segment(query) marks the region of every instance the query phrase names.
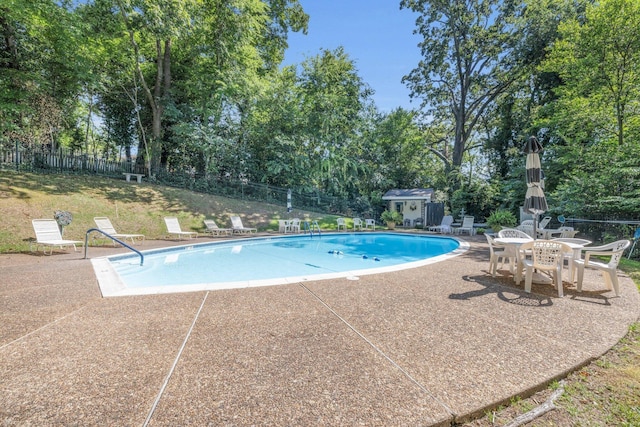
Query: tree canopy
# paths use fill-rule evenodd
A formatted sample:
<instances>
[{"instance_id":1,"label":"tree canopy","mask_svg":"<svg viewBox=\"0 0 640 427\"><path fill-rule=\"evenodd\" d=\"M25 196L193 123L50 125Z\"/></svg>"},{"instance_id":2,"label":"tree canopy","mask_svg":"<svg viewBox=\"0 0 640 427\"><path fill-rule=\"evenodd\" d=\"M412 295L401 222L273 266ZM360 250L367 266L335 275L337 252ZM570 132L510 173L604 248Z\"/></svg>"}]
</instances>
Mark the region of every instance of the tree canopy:
<instances>
[{"instance_id":1,"label":"tree canopy","mask_svg":"<svg viewBox=\"0 0 640 427\"><path fill-rule=\"evenodd\" d=\"M640 3L633 0L400 0L398 6L418 14L414 32L420 35L422 59L403 80L421 106L410 111L399 108L385 114L377 110L370 85L360 75L357 62L343 46L324 48L298 65L282 66L290 32L307 32L309 17L298 0L5 0L0 9L0 148L12 150L16 146L53 152L63 148L95 157L127 159L145 168L152 177L182 174L203 179L252 181L327 195L349 202L335 209L383 210L382 194L391 188L433 187L450 212L456 214L462 209L482 219L499 207L517 213L525 194L523 143L533 134L544 144L543 163L547 196L553 214L637 219L639 209L640 143Z\"/></svg>"}]
</instances>

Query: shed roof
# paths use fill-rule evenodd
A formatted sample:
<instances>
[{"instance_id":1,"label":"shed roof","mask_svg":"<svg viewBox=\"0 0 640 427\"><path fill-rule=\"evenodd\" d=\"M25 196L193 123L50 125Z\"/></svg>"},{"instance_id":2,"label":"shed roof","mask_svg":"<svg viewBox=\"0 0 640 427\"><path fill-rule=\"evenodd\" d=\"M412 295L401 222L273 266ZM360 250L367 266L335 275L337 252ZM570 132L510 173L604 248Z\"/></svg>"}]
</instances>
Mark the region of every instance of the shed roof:
<instances>
[{"instance_id":1,"label":"shed roof","mask_svg":"<svg viewBox=\"0 0 640 427\"><path fill-rule=\"evenodd\" d=\"M393 189L386 192L382 198L383 200L410 199L418 199L420 200L429 199L433 196L434 190L431 188L418 188L414 189Z\"/></svg>"}]
</instances>

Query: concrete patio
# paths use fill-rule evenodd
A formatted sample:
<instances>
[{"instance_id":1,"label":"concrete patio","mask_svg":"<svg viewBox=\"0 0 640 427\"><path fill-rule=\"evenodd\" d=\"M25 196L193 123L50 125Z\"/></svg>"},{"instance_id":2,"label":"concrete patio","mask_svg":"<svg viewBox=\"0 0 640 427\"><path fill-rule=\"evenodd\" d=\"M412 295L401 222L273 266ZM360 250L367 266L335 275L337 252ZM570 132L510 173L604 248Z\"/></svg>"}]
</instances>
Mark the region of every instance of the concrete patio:
<instances>
[{"instance_id":1,"label":"concrete patio","mask_svg":"<svg viewBox=\"0 0 640 427\"><path fill-rule=\"evenodd\" d=\"M102 298L90 261L75 253L0 255L0 418L3 425L148 425L152 426L251 425L295 425L438 426L466 420L517 395L528 395L603 354L622 338L640 313L640 295L630 278L620 275L622 297L616 298L597 273L587 272L582 294L566 282L564 299L549 285L535 285L528 295L503 271L495 280L488 272L488 249L484 236L465 237L471 250L450 260L410 270L361 277L357 281L342 279L266 287L160 295ZM90 258L126 251L120 247L89 247ZM147 241L141 248L147 249L181 242Z\"/></svg>"}]
</instances>

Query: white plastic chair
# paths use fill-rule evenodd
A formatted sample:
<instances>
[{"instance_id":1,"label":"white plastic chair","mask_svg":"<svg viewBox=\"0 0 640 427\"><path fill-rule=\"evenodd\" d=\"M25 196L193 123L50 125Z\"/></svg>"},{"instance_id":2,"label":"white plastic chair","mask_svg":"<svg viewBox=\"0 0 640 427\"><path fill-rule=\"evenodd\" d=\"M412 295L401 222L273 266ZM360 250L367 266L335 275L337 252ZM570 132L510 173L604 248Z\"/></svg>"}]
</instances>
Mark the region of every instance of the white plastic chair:
<instances>
[{"instance_id":1,"label":"white plastic chair","mask_svg":"<svg viewBox=\"0 0 640 427\"><path fill-rule=\"evenodd\" d=\"M452 232L451 224L453 224L454 220L453 216L449 215L447 215L442 218L441 223L440 225L435 226L431 226L429 227L429 231L439 232L441 233L445 233L447 234Z\"/></svg>"},{"instance_id":2,"label":"white plastic chair","mask_svg":"<svg viewBox=\"0 0 640 427\"><path fill-rule=\"evenodd\" d=\"M365 230L369 229L370 227L374 232L376 227L375 221L374 219L365 219Z\"/></svg>"},{"instance_id":3,"label":"white plastic chair","mask_svg":"<svg viewBox=\"0 0 640 427\"><path fill-rule=\"evenodd\" d=\"M490 255L490 271L492 276L495 277L496 275L497 265L500 260L502 260L502 264L504 268L504 260L509 258L509 251L503 246L498 244L494 241L493 237L488 234L485 234L487 241L489 245Z\"/></svg>"},{"instance_id":4,"label":"white plastic chair","mask_svg":"<svg viewBox=\"0 0 640 427\"><path fill-rule=\"evenodd\" d=\"M257 232L257 228L247 227L244 226L242 220L239 216L230 216L230 218L232 225L232 229L233 233L253 233Z\"/></svg>"},{"instance_id":5,"label":"white plastic chair","mask_svg":"<svg viewBox=\"0 0 640 427\"><path fill-rule=\"evenodd\" d=\"M346 223L344 218L338 218L336 219L337 223L337 230L340 231L341 226L345 231L347 230Z\"/></svg>"},{"instance_id":6,"label":"white plastic chair","mask_svg":"<svg viewBox=\"0 0 640 427\"><path fill-rule=\"evenodd\" d=\"M216 222L212 219L205 219L204 222L206 229L206 231L212 234L213 235L228 235L232 233L232 229L228 228L222 228L218 227Z\"/></svg>"},{"instance_id":7,"label":"white plastic chair","mask_svg":"<svg viewBox=\"0 0 640 427\"><path fill-rule=\"evenodd\" d=\"M578 231L574 230L574 228L572 227L564 226L557 229L560 233L559 237L562 238L574 238Z\"/></svg>"},{"instance_id":8,"label":"white plastic chair","mask_svg":"<svg viewBox=\"0 0 640 427\"><path fill-rule=\"evenodd\" d=\"M575 272L575 260L581 259L581 252L582 248L576 248L570 253L565 254L565 259L568 260L568 265L570 281L572 283L574 282ZM554 238L553 241L557 241L570 244L579 245L583 247L588 245L592 243L590 240L577 238Z\"/></svg>"},{"instance_id":9,"label":"white plastic chair","mask_svg":"<svg viewBox=\"0 0 640 427\"><path fill-rule=\"evenodd\" d=\"M463 232L468 232L470 236L475 234L475 230L473 226L474 222L474 216L464 216L463 219L462 225L459 227L455 228L455 230L457 234L461 234Z\"/></svg>"},{"instance_id":10,"label":"white plastic chair","mask_svg":"<svg viewBox=\"0 0 640 427\"><path fill-rule=\"evenodd\" d=\"M544 217L539 223L537 228L542 229L543 229L548 225L552 218L553 217L548 216L546 217Z\"/></svg>"},{"instance_id":11,"label":"white plastic chair","mask_svg":"<svg viewBox=\"0 0 640 427\"><path fill-rule=\"evenodd\" d=\"M584 272L585 268L601 271L607 287L614 290L616 296L620 295L619 284L617 274L617 266L626 249L632 243L628 240L619 240L612 243L596 247L591 247L583 249L584 259L580 260L575 260L574 263L578 271L578 276L577 291L581 293L583 284ZM595 255L598 256L611 256L608 262L595 261L590 258Z\"/></svg>"},{"instance_id":12,"label":"white plastic chair","mask_svg":"<svg viewBox=\"0 0 640 427\"><path fill-rule=\"evenodd\" d=\"M515 228L517 229L524 232L533 238L533 234L534 224L533 220L525 220L519 225Z\"/></svg>"},{"instance_id":13,"label":"white plastic chair","mask_svg":"<svg viewBox=\"0 0 640 427\"><path fill-rule=\"evenodd\" d=\"M294 218L289 222L288 229L289 231L293 232L300 233L300 219L298 218Z\"/></svg>"},{"instance_id":14,"label":"white plastic chair","mask_svg":"<svg viewBox=\"0 0 640 427\"><path fill-rule=\"evenodd\" d=\"M524 231L512 228L503 228L498 232L498 236L502 238L521 238L529 240L533 240L531 236L525 232Z\"/></svg>"},{"instance_id":15,"label":"white plastic chair","mask_svg":"<svg viewBox=\"0 0 640 427\"><path fill-rule=\"evenodd\" d=\"M73 246L75 252L77 252L77 245L81 245L85 242L79 241L63 239L59 226L55 219L33 219L32 224L36 237L36 242L30 244L30 251L34 243L37 251L39 245L43 245L43 253L47 256L46 248L49 247L49 255L52 255L54 247L64 248L68 246Z\"/></svg>"},{"instance_id":16,"label":"white plastic chair","mask_svg":"<svg viewBox=\"0 0 640 427\"><path fill-rule=\"evenodd\" d=\"M353 217L353 226L354 232L357 228L358 229L361 231L362 231L362 222L361 218L359 218L355 217L354 219Z\"/></svg>"},{"instance_id":17,"label":"white plastic chair","mask_svg":"<svg viewBox=\"0 0 640 427\"><path fill-rule=\"evenodd\" d=\"M522 270L525 269L525 292L530 293L533 277L534 270L551 272L553 276L553 281L558 291L558 296L563 298L562 268L565 254L573 251L570 247L561 242L546 240L532 240L521 245L518 252L519 257L517 282L519 283Z\"/></svg>"},{"instance_id":18,"label":"white plastic chair","mask_svg":"<svg viewBox=\"0 0 640 427\"><path fill-rule=\"evenodd\" d=\"M128 238L132 244L135 244L135 239L138 238L143 243L146 237L142 234L130 234L118 233L113 226L109 218L107 217L94 217L94 221L99 229L110 236L115 238L122 239L126 242ZM112 241L114 246L116 245L116 241Z\"/></svg>"},{"instance_id":19,"label":"white plastic chair","mask_svg":"<svg viewBox=\"0 0 640 427\"><path fill-rule=\"evenodd\" d=\"M186 231L182 231L179 223L177 217L165 217L164 220L166 225L167 231L169 235L175 235L182 239L182 236L187 236L190 238L197 238L198 234L197 232Z\"/></svg>"}]
</instances>

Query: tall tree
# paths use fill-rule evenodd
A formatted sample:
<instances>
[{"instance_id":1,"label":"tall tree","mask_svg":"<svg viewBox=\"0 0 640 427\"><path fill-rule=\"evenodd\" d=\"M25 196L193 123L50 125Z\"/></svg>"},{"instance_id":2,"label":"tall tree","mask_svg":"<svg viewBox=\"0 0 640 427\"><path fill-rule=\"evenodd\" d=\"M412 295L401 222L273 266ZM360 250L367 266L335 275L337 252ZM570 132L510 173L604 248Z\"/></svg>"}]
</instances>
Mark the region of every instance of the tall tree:
<instances>
[{"instance_id":1,"label":"tall tree","mask_svg":"<svg viewBox=\"0 0 640 427\"><path fill-rule=\"evenodd\" d=\"M640 22L640 3L636 0L602 0L587 7L584 22L574 18L564 22L559 26L560 38L554 45L549 57L545 64L545 69L556 71L562 79L563 85L557 89L566 110L572 111L573 117L591 117L590 122L599 127L598 138L602 140L611 135L617 139L618 145L622 146L625 142L625 135L631 122L636 122L640 112ZM638 133L637 123L633 132Z\"/></svg>"},{"instance_id":2,"label":"tall tree","mask_svg":"<svg viewBox=\"0 0 640 427\"><path fill-rule=\"evenodd\" d=\"M359 146L356 142L356 130L359 126L362 112L370 101L371 89L358 74L354 61L350 59L342 47L332 50L323 50L320 54L305 61L302 65L299 81L302 98L301 109L305 118L304 126L308 156L313 169L312 173L314 185L335 195L344 195L351 194L357 186L358 174L362 165L355 154L359 151Z\"/></svg>"},{"instance_id":3,"label":"tall tree","mask_svg":"<svg viewBox=\"0 0 640 427\"><path fill-rule=\"evenodd\" d=\"M176 104L177 95L174 86L179 83L180 96L201 97L211 94L219 101L223 101L226 94L241 95L234 100L242 121L244 104L252 101L250 96L243 99L241 94L251 94L256 78L273 68L281 59L286 43L286 36L289 29L306 31L307 16L295 0L113 0L126 28L133 52L138 78L152 118L151 135L151 169L153 174L159 169L164 152L171 140L166 114L170 109L175 121L177 111L187 111ZM179 75L192 77L181 82L175 80L176 67L180 67L180 61L184 64ZM188 72L188 63L201 73ZM201 122L207 121L208 117L200 117ZM206 110L200 110L207 116Z\"/></svg>"},{"instance_id":4,"label":"tall tree","mask_svg":"<svg viewBox=\"0 0 640 427\"><path fill-rule=\"evenodd\" d=\"M465 152L471 149L476 142L473 137L476 127L496 98L508 88L519 76L521 72L513 55L518 35L513 23L517 9L511 0L401 0L401 7L419 13L416 32L425 38L419 45L424 59L403 80L411 90L411 96L422 98L422 106L427 108L426 113L433 122L449 124L444 140L433 140L430 149L441 158L447 171L453 178L453 189L459 185L460 176L458 172L462 164Z\"/></svg>"}]
</instances>

